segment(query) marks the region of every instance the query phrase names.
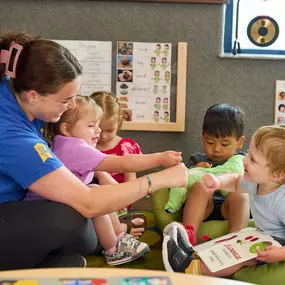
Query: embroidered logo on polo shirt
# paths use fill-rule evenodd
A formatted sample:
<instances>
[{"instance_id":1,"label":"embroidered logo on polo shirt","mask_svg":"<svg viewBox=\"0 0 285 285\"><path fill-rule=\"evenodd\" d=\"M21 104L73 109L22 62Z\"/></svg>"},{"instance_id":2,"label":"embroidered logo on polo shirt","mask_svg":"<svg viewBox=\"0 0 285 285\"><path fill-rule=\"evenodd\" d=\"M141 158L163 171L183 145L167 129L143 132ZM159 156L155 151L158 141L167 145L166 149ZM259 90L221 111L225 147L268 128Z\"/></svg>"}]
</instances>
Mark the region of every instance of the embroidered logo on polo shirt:
<instances>
[{"instance_id":1,"label":"embroidered logo on polo shirt","mask_svg":"<svg viewBox=\"0 0 285 285\"><path fill-rule=\"evenodd\" d=\"M45 162L48 158L52 158L53 157L51 153L47 147L43 144L41 143L37 143L34 147L36 151L39 155L42 161Z\"/></svg>"}]
</instances>

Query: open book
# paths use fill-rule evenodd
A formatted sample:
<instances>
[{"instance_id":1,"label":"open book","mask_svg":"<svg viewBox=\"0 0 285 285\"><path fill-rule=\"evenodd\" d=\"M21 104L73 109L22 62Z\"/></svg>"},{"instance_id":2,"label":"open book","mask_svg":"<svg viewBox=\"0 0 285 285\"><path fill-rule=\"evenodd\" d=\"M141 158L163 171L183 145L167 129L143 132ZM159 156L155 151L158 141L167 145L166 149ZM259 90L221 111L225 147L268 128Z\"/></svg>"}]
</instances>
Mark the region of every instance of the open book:
<instances>
[{"instance_id":1,"label":"open book","mask_svg":"<svg viewBox=\"0 0 285 285\"><path fill-rule=\"evenodd\" d=\"M196 246L193 249L206 265L212 273L220 270L240 263L257 257L257 248L261 251L267 246L272 245L279 247L283 247L277 242L271 236L265 235L258 231L254 228L246 228L242 230L232 233L210 241Z\"/></svg>"}]
</instances>

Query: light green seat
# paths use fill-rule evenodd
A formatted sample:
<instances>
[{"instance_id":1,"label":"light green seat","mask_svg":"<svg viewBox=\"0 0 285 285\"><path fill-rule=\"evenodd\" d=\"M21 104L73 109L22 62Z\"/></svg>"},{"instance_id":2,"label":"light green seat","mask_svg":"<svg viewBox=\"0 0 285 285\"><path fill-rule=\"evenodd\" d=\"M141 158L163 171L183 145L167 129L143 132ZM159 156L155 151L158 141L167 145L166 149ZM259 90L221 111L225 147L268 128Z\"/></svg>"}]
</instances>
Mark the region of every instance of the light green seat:
<instances>
[{"instance_id":1,"label":"light green seat","mask_svg":"<svg viewBox=\"0 0 285 285\"><path fill-rule=\"evenodd\" d=\"M259 266L249 267L243 268L237 272L233 275L233 279L246 282L250 282L255 284L266 285L285 285L285 262L281 262L276 264L267 264ZM165 213L164 207L167 202L169 198L169 188L164 188L155 192L151 197L152 204L152 208L157 227L163 232L164 227L168 224L174 221L181 221L182 219L183 209L181 209L177 212L173 214ZM216 238L227 234L228 225L228 221L210 221L206 222L203 222L198 233L198 243L202 242L201 235L206 234L212 238ZM248 226L253 227L255 226L253 220L250 221Z\"/></svg>"}]
</instances>

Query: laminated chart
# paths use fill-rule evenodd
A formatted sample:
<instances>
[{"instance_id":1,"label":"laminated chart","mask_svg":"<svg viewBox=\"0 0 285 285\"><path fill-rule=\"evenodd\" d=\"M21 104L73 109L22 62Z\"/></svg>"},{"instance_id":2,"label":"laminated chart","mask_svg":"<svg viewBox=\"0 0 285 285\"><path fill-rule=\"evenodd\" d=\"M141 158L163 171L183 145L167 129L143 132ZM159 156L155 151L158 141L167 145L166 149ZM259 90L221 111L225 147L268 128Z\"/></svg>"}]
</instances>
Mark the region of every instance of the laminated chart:
<instances>
[{"instance_id":1,"label":"laminated chart","mask_svg":"<svg viewBox=\"0 0 285 285\"><path fill-rule=\"evenodd\" d=\"M68 49L77 59L81 65L83 69L82 78L82 82L80 90L80 95L90 95L96 91L102 91L111 92L111 83L112 51L112 42L108 41L90 41L68 40L54 40Z\"/></svg>"},{"instance_id":2,"label":"laminated chart","mask_svg":"<svg viewBox=\"0 0 285 285\"><path fill-rule=\"evenodd\" d=\"M155 43L133 42L117 42L116 75L116 95L121 106L124 121L137 122L145 122L166 123L170 123L170 101L171 79L171 49L172 47L170 43Z\"/></svg>"}]
</instances>

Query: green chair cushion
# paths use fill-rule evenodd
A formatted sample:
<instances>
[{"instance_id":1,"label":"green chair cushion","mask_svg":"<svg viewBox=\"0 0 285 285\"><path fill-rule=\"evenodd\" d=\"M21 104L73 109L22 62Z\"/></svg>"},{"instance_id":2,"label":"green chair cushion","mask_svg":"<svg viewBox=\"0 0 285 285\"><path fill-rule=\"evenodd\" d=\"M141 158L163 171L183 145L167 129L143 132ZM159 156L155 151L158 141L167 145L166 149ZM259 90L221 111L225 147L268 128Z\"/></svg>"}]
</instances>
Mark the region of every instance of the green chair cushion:
<instances>
[{"instance_id":1,"label":"green chair cushion","mask_svg":"<svg viewBox=\"0 0 285 285\"><path fill-rule=\"evenodd\" d=\"M259 266L249 267L245 267L240 270L233 275L233 279L246 282L250 282L255 284L266 285L285 285L285 262L281 262L276 264L267 264ZM169 196L169 188L163 188L158 190L151 196L152 208L157 227L163 232L164 227L168 224L174 221L182 221L183 209L181 209L177 212L173 214L165 212L164 207L168 200ZM227 234L228 225L228 221L210 221L202 223L197 235L199 243L202 242L201 235L206 234L212 238L216 238L223 235ZM254 221L251 219L248 226L253 227L255 226Z\"/></svg>"}]
</instances>

